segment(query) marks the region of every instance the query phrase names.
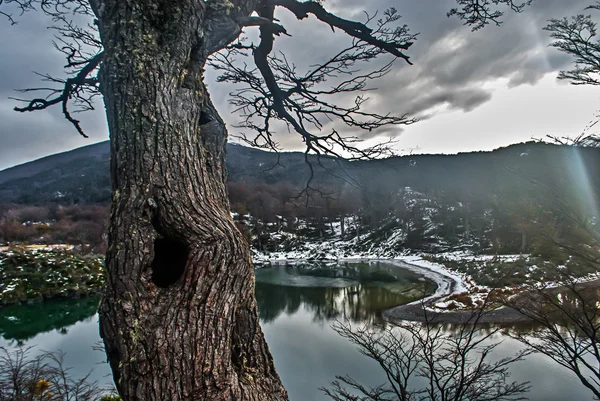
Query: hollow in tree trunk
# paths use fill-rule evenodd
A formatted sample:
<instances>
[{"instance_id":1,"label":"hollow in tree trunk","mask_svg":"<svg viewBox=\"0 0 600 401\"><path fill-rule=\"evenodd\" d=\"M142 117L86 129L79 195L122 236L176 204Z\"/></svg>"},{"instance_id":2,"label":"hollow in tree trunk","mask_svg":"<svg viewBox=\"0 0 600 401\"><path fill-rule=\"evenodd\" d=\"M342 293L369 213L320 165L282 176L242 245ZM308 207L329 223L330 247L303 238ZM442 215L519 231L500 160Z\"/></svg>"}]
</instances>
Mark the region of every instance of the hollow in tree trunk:
<instances>
[{"instance_id":1,"label":"hollow in tree trunk","mask_svg":"<svg viewBox=\"0 0 600 401\"><path fill-rule=\"evenodd\" d=\"M203 67L208 53L206 19L207 7L204 1L124 0L103 2L95 7L105 53L100 77L110 131L113 196L106 261L108 271L106 292L100 308L100 329L117 388L124 400L287 400L287 395L276 372L259 324L254 289L254 276L248 246L231 219L225 185L225 126L211 103L203 81Z\"/></svg>"}]
</instances>

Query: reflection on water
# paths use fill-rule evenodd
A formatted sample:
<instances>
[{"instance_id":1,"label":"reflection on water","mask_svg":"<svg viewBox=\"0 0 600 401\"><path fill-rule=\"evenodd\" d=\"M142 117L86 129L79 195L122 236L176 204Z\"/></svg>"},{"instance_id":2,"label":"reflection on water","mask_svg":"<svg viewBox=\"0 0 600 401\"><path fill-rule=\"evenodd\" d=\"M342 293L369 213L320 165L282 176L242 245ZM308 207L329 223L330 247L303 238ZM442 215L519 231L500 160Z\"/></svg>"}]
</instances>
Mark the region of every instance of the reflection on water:
<instances>
[{"instance_id":1,"label":"reflection on water","mask_svg":"<svg viewBox=\"0 0 600 401\"><path fill-rule=\"evenodd\" d=\"M336 319L368 324L379 320L380 313L387 308L420 297L427 282L417 275L389 265L353 265L338 266L282 266L257 271L256 292L262 327L278 371L290 395L291 401L330 401L318 388L327 385L338 375L348 375L369 386L376 386L385 382L385 376L376 363L359 353L356 347L335 333L330 326ZM20 339L26 346L35 345L37 350L63 350L66 354L66 364L73 367L72 373L77 377L93 369L92 378L107 384L111 383L110 372L103 353L92 349L99 341L97 317L94 313L98 304L98 299L89 298L78 300L67 300L35 305L0 309L0 346L14 347ZM526 396L535 401L592 400L591 396L573 376L565 374L564 370L544 357L532 355L524 362L511 367L513 381L531 381L532 391ZM503 341L495 350L495 357L512 355L522 345L507 337L497 335L495 339ZM443 328L452 332L453 327L448 325Z\"/></svg>"},{"instance_id":2,"label":"reflection on water","mask_svg":"<svg viewBox=\"0 0 600 401\"><path fill-rule=\"evenodd\" d=\"M9 306L0 308L0 334L4 340L15 340L19 342L30 339L40 333L47 332L54 330L59 330L65 335L68 331L68 327L76 323L92 317L96 314L99 303L99 298L93 297L78 299L50 301L34 305L23 305Z\"/></svg>"},{"instance_id":3,"label":"reflection on water","mask_svg":"<svg viewBox=\"0 0 600 401\"><path fill-rule=\"evenodd\" d=\"M331 327L336 319L368 324L376 321L382 310L419 296L409 289L414 285L422 291L423 285L418 276L404 275L404 271L396 267L383 265L366 267L350 266L353 271L343 270L349 266L336 267L337 272L330 272L304 266L283 266L257 271L257 298L262 326L278 372L290 396L290 401L330 401L318 388L328 386L336 375L349 375L364 385L375 387L386 382L385 374L374 361L359 353L355 346L338 335ZM592 396L573 375L567 374L564 369L541 355L530 355L522 362L511 366L511 381L531 381L532 391L525 396L532 401L563 401L567 399L581 401L592 401ZM500 342L491 357L498 359L512 355L523 347L519 342L497 333L493 340ZM316 275L323 276L332 287L306 287L305 283L311 283ZM458 329L455 325L445 324L441 329L452 332ZM375 275L369 275L369 269L376 271ZM382 273L381 279L371 279ZM527 326L520 326L520 330L528 330ZM313 270L317 274L311 278ZM354 297L357 290L359 297Z\"/></svg>"},{"instance_id":4,"label":"reflection on water","mask_svg":"<svg viewBox=\"0 0 600 401\"><path fill-rule=\"evenodd\" d=\"M81 378L90 373L89 380L96 380L103 385L112 386L112 380L104 352L95 349L101 342L98 329L98 319L95 311L98 305L98 299L91 299L77 300L63 300L49 303L21 307L24 309L20 315L5 314L5 308L0 309L3 316L3 322L10 321L11 316L18 316L23 319L13 327L3 324L0 345L9 349L16 348L19 344L28 347L34 347L31 351L32 355L46 351L63 351L65 355L64 361L66 367L73 368L68 372L75 378ZM65 312L62 318L45 320L50 316L56 315L51 308ZM39 310L43 310L47 314L42 314ZM92 315L88 313L93 309ZM35 330L40 331L34 335Z\"/></svg>"},{"instance_id":5,"label":"reflection on water","mask_svg":"<svg viewBox=\"0 0 600 401\"><path fill-rule=\"evenodd\" d=\"M313 266L283 266L261 269L256 272L256 294L261 322L273 322L283 313L289 316L298 312L301 307L311 312L315 322L326 322L338 319L350 321L354 323L371 323L380 318L383 311L392 307L414 301L435 291L435 284L424 280L417 274L380 263L374 264L359 264L339 265L331 267Z\"/></svg>"}]
</instances>

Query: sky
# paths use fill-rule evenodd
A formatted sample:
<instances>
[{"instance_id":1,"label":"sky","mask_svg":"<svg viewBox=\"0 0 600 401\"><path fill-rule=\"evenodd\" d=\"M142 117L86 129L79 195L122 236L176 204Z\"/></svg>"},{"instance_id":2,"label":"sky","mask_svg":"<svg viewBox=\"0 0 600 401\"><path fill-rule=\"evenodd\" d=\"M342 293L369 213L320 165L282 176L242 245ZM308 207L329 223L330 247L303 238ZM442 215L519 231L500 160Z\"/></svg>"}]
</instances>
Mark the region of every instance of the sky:
<instances>
[{"instance_id":1,"label":"sky","mask_svg":"<svg viewBox=\"0 0 600 401\"><path fill-rule=\"evenodd\" d=\"M365 11L372 12L394 6L413 33L419 33L417 41L407 52L414 66L397 59L391 72L373 84L366 110L397 114L409 113L420 121L409 126L397 126L371 132L352 131L334 121L323 129L335 128L344 133L359 136L369 145L394 137L397 153L452 153L491 149L548 136L573 136L582 132L600 110L600 93L595 87L570 85L556 79L558 72L572 67L572 59L549 46L550 34L542 29L549 19L585 13L590 0L537 0L521 14L506 11L501 27L491 25L474 33L455 18L446 18L446 12L455 4L453 0L324 0L327 9L345 18L363 21ZM19 96L15 89L41 85L41 81L33 72L61 74L65 58L52 47L53 32L46 28L49 21L39 13L28 13L18 18L19 23L13 27L5 20L0 20L0 37L4 38L0 51L0 169L48 155L109 139L102 103L97 101L97 110L77 116L90 139L82 138L63 117L59 108L23 114L12 111L17 104L11 97ZM276 15L292 36L278 38L276 46L301 68L321 62L350 40L342 31L331 32L330 27L310 18L300 22L283 9ZM233 135L240 131L235 126L240 120L227 101L232 87L214 82L216 74L208 70L206 79L212 98ZM297 134L278 128L276 138L284 150L301 150L302 145ZM246 31L251 40L256 38L255 27Z\"/></svg>"}]
</instances>

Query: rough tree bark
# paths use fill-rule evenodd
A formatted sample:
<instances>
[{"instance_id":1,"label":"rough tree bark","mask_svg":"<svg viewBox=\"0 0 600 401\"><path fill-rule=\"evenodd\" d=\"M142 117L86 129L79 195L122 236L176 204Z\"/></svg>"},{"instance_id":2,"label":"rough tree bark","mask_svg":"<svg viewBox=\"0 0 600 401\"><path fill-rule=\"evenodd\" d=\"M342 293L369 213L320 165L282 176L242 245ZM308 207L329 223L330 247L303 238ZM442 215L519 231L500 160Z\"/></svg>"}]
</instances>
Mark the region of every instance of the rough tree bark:
<instances>
[{"instance_id":1,"label":"rough tree bark","mask_svg":"<svg viewBox=\"0 0 600 401\"><path fill-rule=\"evenodd\" d=\"M207 38L215 26L206 21L211 11L206 2L194 0L164 0L126 1L100 1L94 5L105 54L100 76L110 132L113 197L106 262L108 271L107 288L100 310L100 329L118 390L124 400L287 400L287 394L276 372L259 324L249 249L230 217L225 184L225 157L226 130L223 122L212 105L203 82L203 66L213 44Z\"/></svg>"}]
</instances>

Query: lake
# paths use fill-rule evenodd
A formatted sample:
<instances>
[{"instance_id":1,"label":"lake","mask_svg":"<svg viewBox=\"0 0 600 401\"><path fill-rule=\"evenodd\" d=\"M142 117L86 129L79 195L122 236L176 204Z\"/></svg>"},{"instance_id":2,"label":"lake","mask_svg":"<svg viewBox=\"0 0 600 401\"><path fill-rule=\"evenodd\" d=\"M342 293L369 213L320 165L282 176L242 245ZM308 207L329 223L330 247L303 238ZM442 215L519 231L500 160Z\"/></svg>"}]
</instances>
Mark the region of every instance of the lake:
<instances>
[{"instance_id":1,"label":"lake","mask_svg":"<svg viewBox=\"0 0 600 401\"><path fill-rule=\"evenodd\" d=\"M329 400L318 388L327 385L338 375L348 375L367 385L377 385L384 383L384 375L375 362L359 353L355 346L339 336L330 326L337 320L360 324L380 323L382 311L393 306L413 301L435 290L435 285L415 273L383 263L327 265L313 264L286 265L256 270L256 290L261 324L278 371L293 401L322 401ZM87 298L78 300L55 301L33 306L14 306L0 309L0 346L15 347L19 344L35 346L35 350L63 350L66 354L66 364L73 367L72 374L79 375L93 369L92 378L110 383L109 369L102 352L92 349L100 342L96 311L99 299ZM592 400L592 396L578 382L575 378L544 357L533 355L513 366L511 380L531 381L532 389L527 397L534 401ZM510 355L521 347L515 340L498 335L496 339L504 341L496 350L496 356Z\"/></svg>"}]
</instances>

